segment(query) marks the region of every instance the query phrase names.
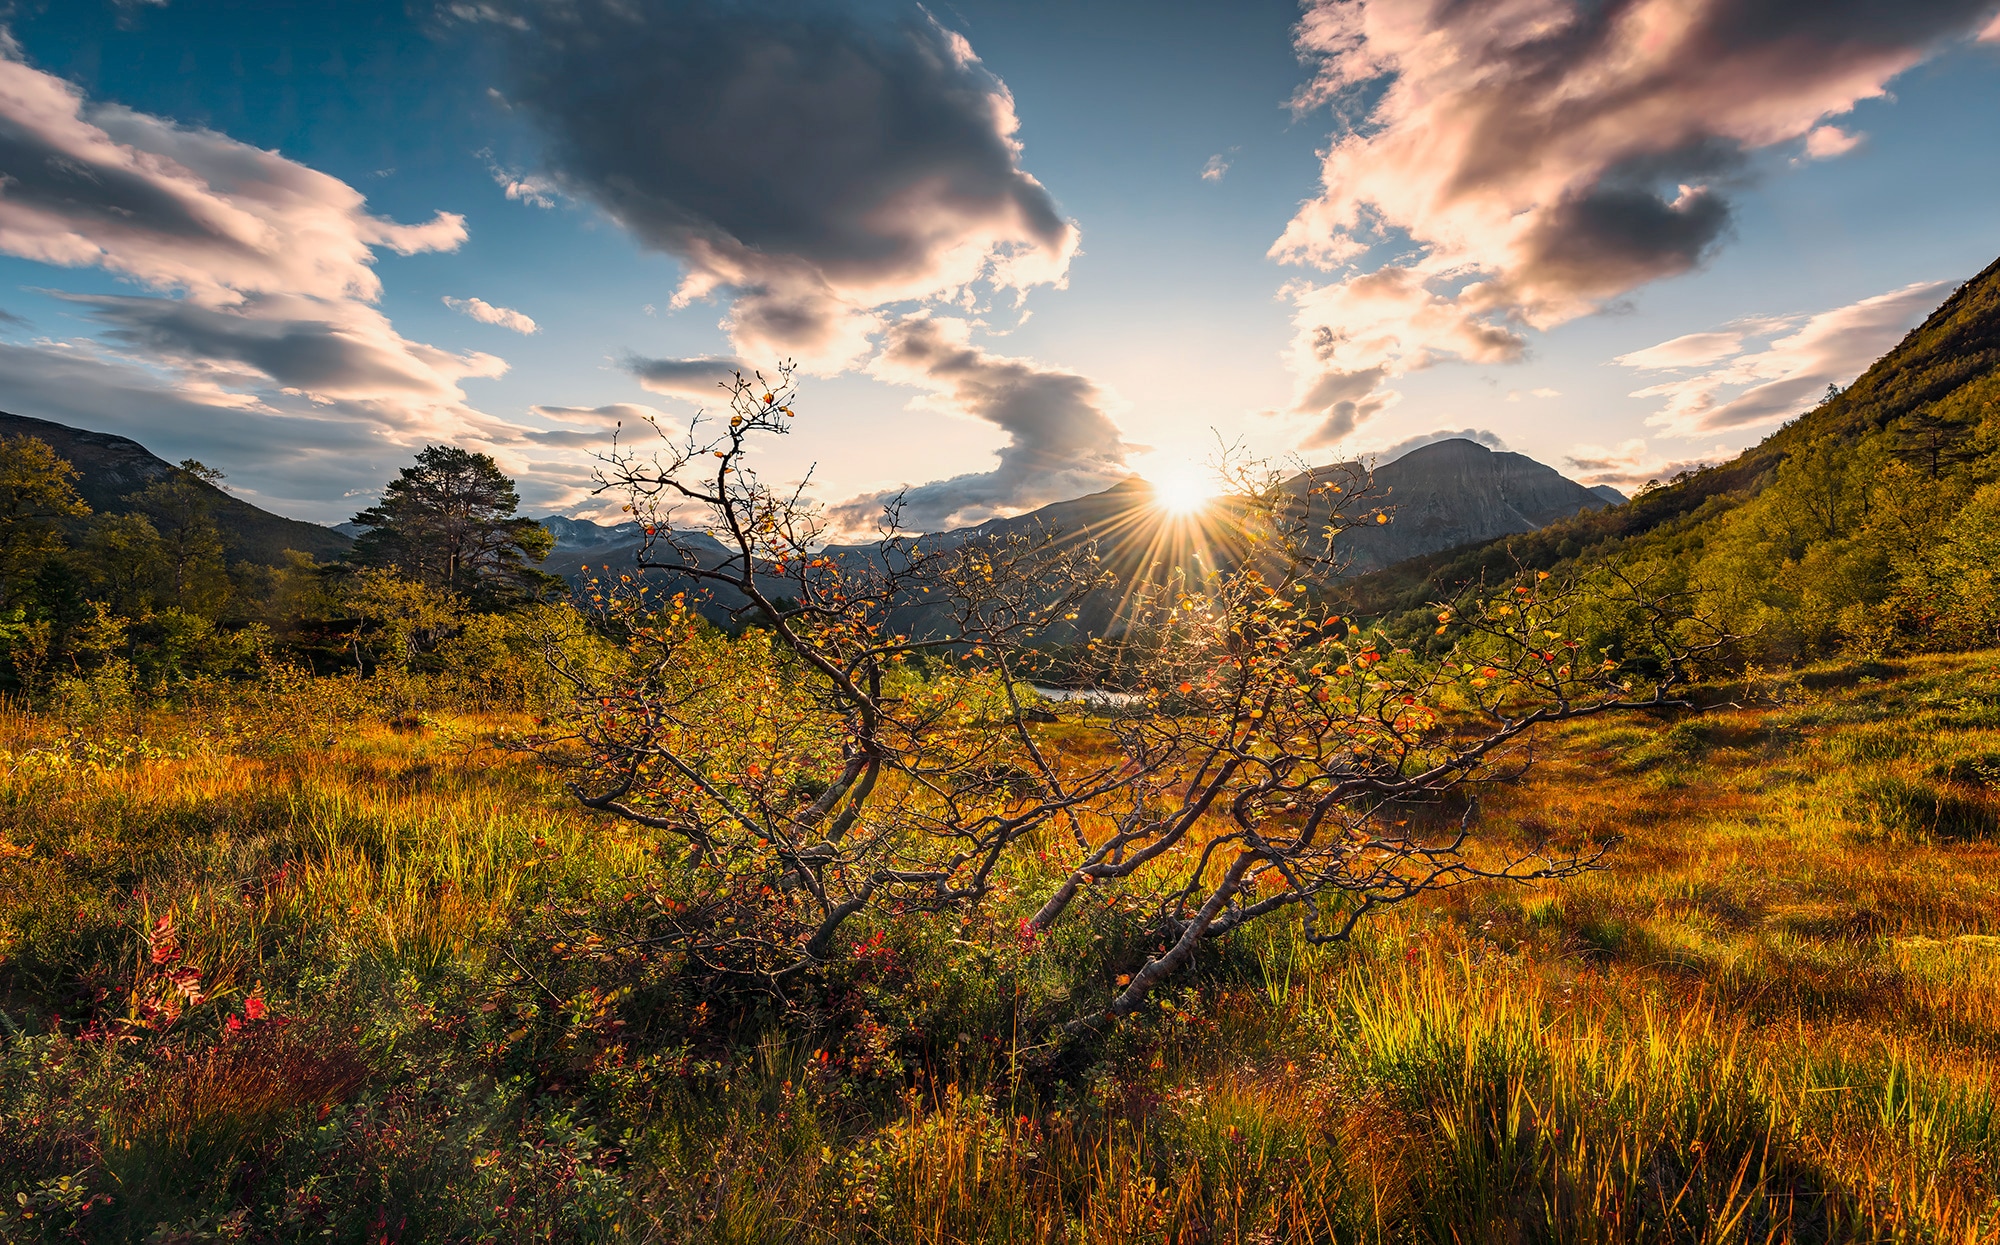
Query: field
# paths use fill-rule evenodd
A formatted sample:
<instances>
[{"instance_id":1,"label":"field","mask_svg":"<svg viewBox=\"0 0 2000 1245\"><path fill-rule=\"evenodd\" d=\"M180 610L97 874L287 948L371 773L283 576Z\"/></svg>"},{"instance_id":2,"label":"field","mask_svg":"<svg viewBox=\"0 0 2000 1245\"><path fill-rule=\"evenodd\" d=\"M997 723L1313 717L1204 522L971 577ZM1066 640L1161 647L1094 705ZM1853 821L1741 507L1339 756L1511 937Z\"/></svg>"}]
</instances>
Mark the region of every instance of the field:
<instances>
[{"instance_id":1,"label":"field","mask_svg":"<svg viewBox=\"0 0 2000 1245\"><path fill-rule=\"evenodd\" d=\"M852 957L783 997L729 991L618 932L671 893L678 859L630 827L580 811L536 762L505 745L522 721L505 715L376 713L334 680L222 695L169 713L83 707L0 722L0 1240L1173 1241L2000 1241L2000 654L1818 668L1717 693L1733 702L1697 715L1598 721L1545 735L1529 779L1484 793L1480 824L1500 846L1581 829L1624 836L1607 871L1540 889L1463 889L1373 922L1353 945L1314 948L1277 923L1212 947L1196 973L1104 1038L1063 1044L1050 1031L1139 964L1146 932L1110 897L1040 939L1017 928L1053 880L1027 871L993 910L862 930Z\"/></svg>"}]
</instances>

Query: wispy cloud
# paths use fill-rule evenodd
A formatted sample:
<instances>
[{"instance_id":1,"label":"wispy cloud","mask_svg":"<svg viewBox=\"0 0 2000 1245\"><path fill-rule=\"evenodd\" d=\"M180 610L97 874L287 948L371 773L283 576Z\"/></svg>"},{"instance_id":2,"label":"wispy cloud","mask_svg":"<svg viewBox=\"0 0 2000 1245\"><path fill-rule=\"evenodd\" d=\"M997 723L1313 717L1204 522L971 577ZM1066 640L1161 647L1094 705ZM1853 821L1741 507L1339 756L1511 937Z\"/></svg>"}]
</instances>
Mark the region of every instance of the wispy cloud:
<instances>
[{"instance_id":1,"label":"wispy cloud","mask_svg":"<svg viewBox=\"0 0 2000 1245\"><path fill-rule=\"evenodd\" d=\"M1232 162L1225 154L1218 153L1208 158L1200 174L1202 180L1210 182L1220 182L1228 172Z\"/></svg>"},{"instance_id":2,"label":"wispy cloud","mask_svg":"<svg viewBox=\"0 0 2000 1245\"><path fill-rule=\"evenodd\" d=\"M1682 374L1635 391L1632 397L1664 400L1662 408L1647 423L1675 436L1689 436L1764 426L1796 415L1818 403L1829 385L1844 385L1868 367L1942 300L1952 286L1947 282L1921 282L1810 316L1749 320L1714 331L1687 335L1615 358L1616 363L1646 372Z\"/></svg>"},{"instance_id":3,"label":"wispy cloud","mask_svg":"<svg viewBox=\"0 0 2000 1245\"><path fill-rule=\"evenodd\" d=\"M1650 449L1645 439L1630 439L1615 446L1579 445L1564 460L1579 482L1587 486L1609 485L1629 492L1650 482L1664 482L1683 472L1696 470L1725 460L1732 455L1725 447L1718 445L1708 455L1681 459L1669 458Z\"/></svg>"}]
</instances>

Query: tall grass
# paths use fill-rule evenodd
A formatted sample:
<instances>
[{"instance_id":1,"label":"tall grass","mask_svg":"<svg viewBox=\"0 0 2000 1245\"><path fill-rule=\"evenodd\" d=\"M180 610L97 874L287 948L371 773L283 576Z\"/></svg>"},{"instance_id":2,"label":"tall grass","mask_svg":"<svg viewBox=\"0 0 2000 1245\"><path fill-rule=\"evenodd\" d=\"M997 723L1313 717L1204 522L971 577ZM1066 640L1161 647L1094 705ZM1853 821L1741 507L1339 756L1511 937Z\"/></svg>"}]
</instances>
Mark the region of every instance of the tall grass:
<instances>
[{"instance_id":1,"label":"tall grass","mask_svg":"<svg viewBox=\"0 0 2000 1245\"><path fill-rule=\"evenodd\" d=\"M380 719L311 688L312 706L225 698L191 711L62 720L0 711L0 1240L1211 1242L2000 1241L2000 846L1964 808L1987 808L1986 759L2000 754L2000 679L1990 655L1919 661L1870 683L1795 684L1769 708L1568 729L1527 784L1486 794L1486 833L1499 853L1555 831L1622 834L1612 870L1541 890L1464 889L1372 924L1352 946L1312 946L1295 924L1271 923L1215 948L1153 1008L1089 1046L1054 1041L1050 1026L1101 998L1151 945L1130 909L1100 898L1043 938L1022 939L1017 918L1053 883L1026 857L999 908L856 931L862 952L824 977L775 994L730 988L623 934L686 866L679 854L568 804L551 777L505 746L505 715Z\"/></svg>"}]
</instances>

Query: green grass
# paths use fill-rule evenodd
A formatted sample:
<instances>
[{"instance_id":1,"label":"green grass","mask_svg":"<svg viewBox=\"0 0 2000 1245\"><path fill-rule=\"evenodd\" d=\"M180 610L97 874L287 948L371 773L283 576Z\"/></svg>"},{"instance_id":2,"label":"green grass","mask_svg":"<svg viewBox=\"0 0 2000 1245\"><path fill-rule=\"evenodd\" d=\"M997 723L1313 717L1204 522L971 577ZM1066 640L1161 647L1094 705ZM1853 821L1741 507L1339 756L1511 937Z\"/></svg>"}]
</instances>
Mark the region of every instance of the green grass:
<instances>
[{"instance_id":1,"label":"green grass","mask_svg":"<svg viewBox=\"0 0 2000 1245\"><path fill-rule=\"evenodd\" d=\"M568 804L553 777L503 746L507 717L450 716L398 730L311 688L184 713L69 722L11 712L0 728L0 1240L627 1241L2000 1241L2000 846L1990 772L2000 749L2000 663L1985 655L1805 672L1738 710L1574 726L1546 741L1528 782L1486 793L1482 823L1497 852L1554 831L1622 834L1612 869L1544 889L1464 889L1371 925L1351 947L1312 947L1285 923L1247 930L1100 1042L1056 1044L1050 1026L1092 1003L1146 953L1136 910L1102 897L1042 939L1023 941L1016 925L1051 883L1028 857L993 911L858 930L859 955L782 996L723 988L674 958L617 937L685 865L639 834Z\"/></svg>"}]
</instances>

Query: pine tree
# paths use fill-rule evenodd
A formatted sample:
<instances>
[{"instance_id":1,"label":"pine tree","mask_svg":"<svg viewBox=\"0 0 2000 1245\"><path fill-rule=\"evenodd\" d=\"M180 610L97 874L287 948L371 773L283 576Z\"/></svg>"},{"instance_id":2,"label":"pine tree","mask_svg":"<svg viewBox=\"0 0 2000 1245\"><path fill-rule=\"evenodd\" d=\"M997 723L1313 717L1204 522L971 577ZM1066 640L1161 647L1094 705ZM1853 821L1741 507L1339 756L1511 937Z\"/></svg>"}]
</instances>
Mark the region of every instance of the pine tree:
<instances>
[{"instance_id":1,"label":"pine tree","mask_svg":"<svg viewBox=\"0 0 2000 1245\"><path fill-rule=\"evenodd\" d=\"M354 523L369 529L357 541L347 560L354 566L388 569L432 588L459 594L477 607L494 608L540 595L559 581L534 569L553 547L553 537L534 520L515 516L519 501L514 482L502 472L491 456L448 446L429 446L387 486L380 503L354 516Z\"/></svg>"}]
</instances>

